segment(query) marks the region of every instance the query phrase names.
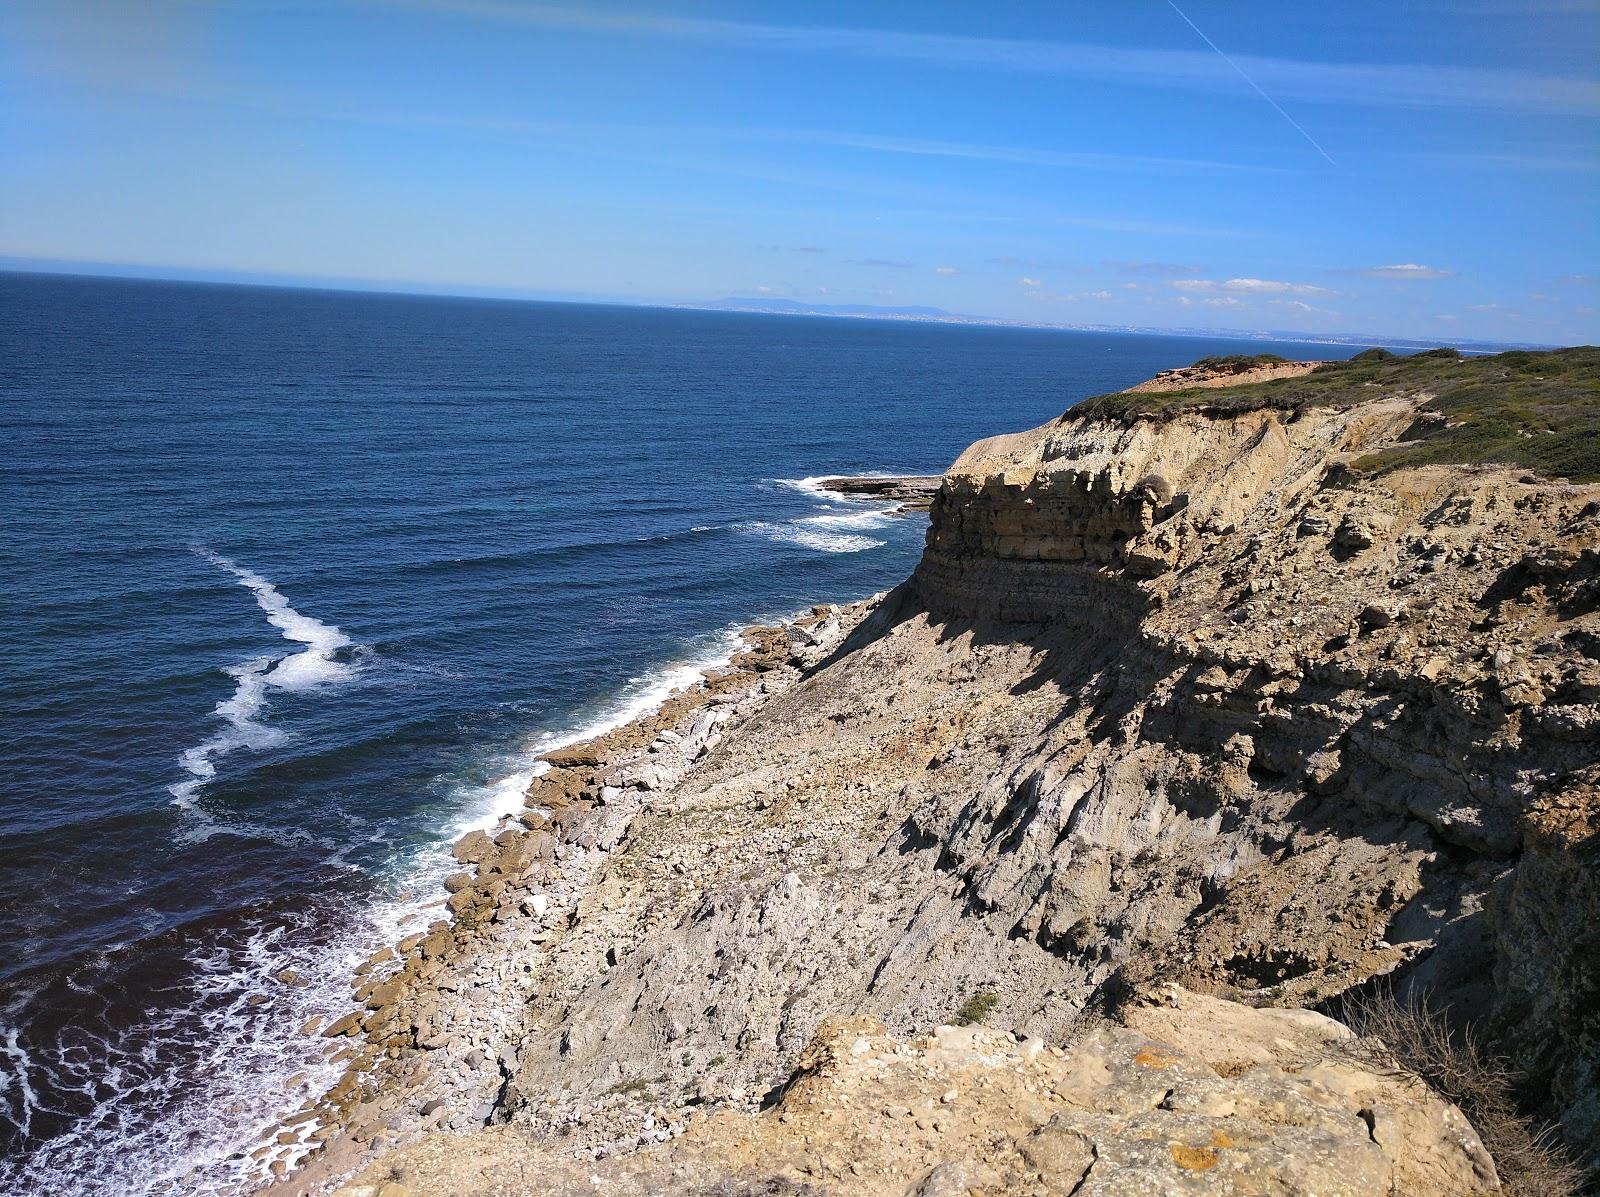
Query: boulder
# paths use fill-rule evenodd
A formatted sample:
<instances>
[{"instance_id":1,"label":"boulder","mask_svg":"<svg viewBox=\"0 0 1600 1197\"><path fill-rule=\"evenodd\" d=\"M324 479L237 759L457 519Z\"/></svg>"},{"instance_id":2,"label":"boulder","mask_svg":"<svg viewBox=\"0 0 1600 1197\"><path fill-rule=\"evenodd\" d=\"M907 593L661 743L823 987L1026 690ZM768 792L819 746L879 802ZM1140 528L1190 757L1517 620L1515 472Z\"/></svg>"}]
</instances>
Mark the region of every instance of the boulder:
<instances>
[{"instance_id":1,"label":"boulder","mask_svg":"<svg viewBox=\"0 0 1600 1197\"><path fill-rule=\"evenodd\" d=\"M474 830L461 837L453 846L452 853L456 860L465 864L474 864L480 862L494 851L494 843L486 833L480 830Z\"/></svg>"},{"instance_id":2,"label":"boulder","mask_svg":"<svg viewBox=\"0 0 1600 1197\"><path fill-rule=\"evenodd\" d=\"M542 759L557 768L590 767L597 767L604 763L598 746L591 742L555 749L545 753Z\"/></svg>"}]
</instances>

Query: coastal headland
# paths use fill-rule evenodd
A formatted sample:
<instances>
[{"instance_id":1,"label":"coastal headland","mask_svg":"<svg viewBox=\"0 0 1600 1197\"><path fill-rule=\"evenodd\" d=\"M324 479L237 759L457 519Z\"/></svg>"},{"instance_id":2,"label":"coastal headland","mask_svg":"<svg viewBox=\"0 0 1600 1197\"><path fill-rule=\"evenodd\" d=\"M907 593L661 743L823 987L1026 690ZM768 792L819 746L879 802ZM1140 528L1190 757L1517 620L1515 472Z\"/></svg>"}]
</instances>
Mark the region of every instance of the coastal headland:
<instances>
[{"instance_id":1,"label":"coastal headland","mask_svg":"<svg viewBox=\"0 0 1600 1197\"><path fill-rule=\"evenodd\" d=\"M1042 427L976 442L932 488L926 551L913 576L889 594L746 632L747 652L633 724L549 755L518 819L459 841L444 918L363 964L348 1013L314 1028L347 1065L335 1089L276 1128L258 1158L279 1177L264 1192L380 1197L511 1194L1080 1194L1189 1193L1450 1194L1533 1191L1499 1120L1549 1119L1578 1158L1600 1138L1600 472L1600 350L1481 357L1363 354L1348 363L1200 363L1206 374L1089 400ZM1502 1108L1419 1078L1401 1044L1372 1037L1361 1010L1393 1002L1476 1031L1514 1074Z\"/></svg>"}]
</instances>

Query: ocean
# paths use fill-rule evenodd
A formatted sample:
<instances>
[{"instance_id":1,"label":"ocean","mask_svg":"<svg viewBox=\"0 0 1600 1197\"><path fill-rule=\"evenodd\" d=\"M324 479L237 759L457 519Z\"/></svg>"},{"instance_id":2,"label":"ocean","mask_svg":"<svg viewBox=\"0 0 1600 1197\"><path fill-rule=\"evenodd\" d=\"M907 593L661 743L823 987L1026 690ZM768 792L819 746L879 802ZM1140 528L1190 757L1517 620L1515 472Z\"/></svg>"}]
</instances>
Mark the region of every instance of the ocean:
<instances>
[{"instance_id":1,"label":"ocean","mask_svg":"<svg viewBox=\"0 0 1600 1197\"><path fill-rule=\"evenodd\" d=\"M1079 400L1213 353L1262 351L1260 342L12 274L0 275L0 408L5 448L0 529L0 738L0 1190L23 1195L224 1193L256 1178L249 1152L272 1119L336 1076L303 1024L348 1004L348 968L380 944L439 915L450 841L519 807L538 753L639 713L733 652L738 627L890 588L916 564L926 521L822 494L813 480L832 473L938 473L974 438L1039 425ZM1283 356L1341 356L1351 349L1277 343Z\"/></svg>"}]
</instances>

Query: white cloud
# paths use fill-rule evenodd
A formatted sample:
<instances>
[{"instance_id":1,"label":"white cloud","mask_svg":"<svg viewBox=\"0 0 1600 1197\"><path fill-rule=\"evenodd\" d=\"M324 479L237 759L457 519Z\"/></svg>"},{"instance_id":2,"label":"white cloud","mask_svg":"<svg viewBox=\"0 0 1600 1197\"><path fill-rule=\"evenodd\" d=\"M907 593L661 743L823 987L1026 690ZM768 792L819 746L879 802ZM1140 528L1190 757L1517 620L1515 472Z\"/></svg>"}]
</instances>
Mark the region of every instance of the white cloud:
<instances>
[{"instance_id":1,"label":"white cloud","mask_svg":"<svg viewBox=\"0 0 1600 1197\"><path fill-rule=\"evenodd\" d=\"M958 274L957 268L947 265L939 265L935 269L936 274L948 276Z\"/></svg>"},{"instance_id":2,"label":"white cloud","mask_svg":"<svg viewBox=\"0 0 1600 1197\"><path fill-rule=\"evenodd\" d=\"M1037 302L1050 303L1075 303L1087 300L1104 301L1112 298L1111 292L1103 290L1079 293L1062 293L1036 289L1025 292L1024 298Z\"/></svg>"},{"instance_id":3,"label":"white cloud","mask_svg":"<svg viewBox=\"0 0 1600 1197\"><path fill-rule=\"evenodd\" d=\"M1268 174L1283 173L1280 166L1202 159L1174 158L1134 154L1052 150L1020 146L1010 146L871 135L823 130L773 130L766 136L825 144L877 153L990 161L1053 168L1100 170L1154 170L1162 173L1174 169Z\"/></svg>"},{"instance_id":4,"label":"white cloud","mask_svg":"<svg viewBox=\"0 0 1600 1197\"><path fill-rule=\"evenodd\" d=\"M1171 279L1171 286L1175 289L1187 292L1205 292L1220 291L1238 294L1328 294L1327 289L1308 284L1251 278L1235 278L1221 281L1206 279Z\"/></svg>"},{"instance_id":5,"label":"white cloud","mask_svg":"<svg viewBox=\"0 0 1600 1197\"><path fill-rule=\"evenodd\" d=\"M1208 306L1217 307L1225 307L1238 306L1242 303L1238 298L1230 296L1223 297L1213 297L1204 299L1200 302Z\"/></svg>"},{"instance_id":6,"label":"white cloud","mask_svg":"<svg viewBox=\"0 0 1600 1197\"><path fill-rule=\"evenodd\" d=\"M1373 277L1408 280L1432 280L1446 278L1455 276L1456 272L1416 263L1401 263L1367 268L1360 272Z\"/></svg>"},{"instance_id":7,"label":"white cloud","mask_svg":"<svg viewBox=\"0 0 1600 1197\"><path fill-rule=\"evenodd\" d=\"M1037 288L1042 285L1041 281L1035 278L1027 277L1023 277L1018 280L1019 285L1026 287Z\"/></svg>"},{"instance_id":8,"label":"white cloud","mask_svg":"<svg viewBox=\"0 0 1600 1197\"><path fill-rule=\"evenodd\" d=\"M1600 159L1580 156L1581 150L1568 155L1493 154L1485 153L1432 153L1425 156L1428 161L1450 167L1499 171L1543 171L1561 173L1600 173Z\"/></svg>"},{"instance_id":9,"label":"white cloud","mask_svg":"<svg viewBox=\"0 0 1600 1197\"><path fill-rule=\"evenodd\" d=\"M923 33L881 29L782 25L503 0L399 0L405 7L497 21L622 35L672 37L745 45L761 50L920 62L937 66L1054 75L1202 92L1238 93L1241 81L1210 52ZM1600 83L1587 77L1548 75L1504 69L1442 66L1414 63L1338 63L1249 55L1231 56L1240 71L1279 99L1329 103L1547 112L1586 115L1600 112Z\"/></svg>"},{"instance_id":10,"label":"white cloud","mask_svg":"<svg viewBox=\"0 0 1600 1197\"><path fill-rule=\"evenodd\" d=\"M1270 304L1291 309L1298 312L1336 316L1340 313L1327 308L1318 307L1297 299L1274 299L1266 301Z\"/></svg>"}]
</instances>

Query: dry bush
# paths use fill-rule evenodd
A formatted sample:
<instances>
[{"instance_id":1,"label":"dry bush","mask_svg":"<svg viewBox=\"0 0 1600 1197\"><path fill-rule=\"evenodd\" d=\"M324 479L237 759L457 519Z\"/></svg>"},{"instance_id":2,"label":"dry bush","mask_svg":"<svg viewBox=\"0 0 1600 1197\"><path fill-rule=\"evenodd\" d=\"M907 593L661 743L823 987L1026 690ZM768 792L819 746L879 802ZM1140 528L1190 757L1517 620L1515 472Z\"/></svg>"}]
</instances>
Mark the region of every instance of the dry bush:
<instances>
[{"instance_id":1,"label":"dry bush","mask_svg":"<svg viewBox=\"0 0 1600 1197\"><path fill-rule=\"evenodd\" d=\"M1421 996L1398 998L1389 992L1347 996L1341 1011L1342 1020L1364 1041L1379 1040L1381 1045L1359 1042L1350 1044L1348 1051L1362 1056L1368 1065L1402 1069L1417 1076L1462 1110L1470 1120L1496 1164L1504 1190L1513 1197L1579 1197L1587 1190L1585 1171L1574 1164L1550 1127L1538 1124L1519 1110L1514 1094L1516 1077L1508 1060L1490 1054L1469 1024L1455 1028Z\"/></svg>"}]
</instances>

